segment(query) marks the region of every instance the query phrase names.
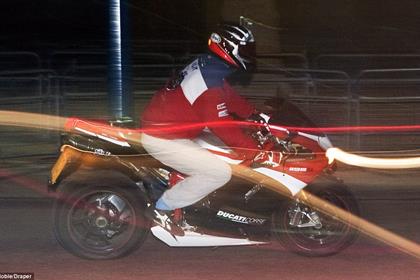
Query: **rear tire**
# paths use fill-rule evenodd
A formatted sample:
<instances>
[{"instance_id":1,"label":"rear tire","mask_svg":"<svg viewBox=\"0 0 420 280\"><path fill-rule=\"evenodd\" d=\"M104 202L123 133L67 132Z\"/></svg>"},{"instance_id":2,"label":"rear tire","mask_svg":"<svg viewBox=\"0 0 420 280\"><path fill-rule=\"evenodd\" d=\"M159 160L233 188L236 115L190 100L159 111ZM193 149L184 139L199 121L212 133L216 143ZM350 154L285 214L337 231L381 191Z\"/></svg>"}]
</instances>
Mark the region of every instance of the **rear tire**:
<instances>
[{"instance_id":1,"label":"rear tire","mask_svg":"<svg viewBox=\"0 0 420 280\"><path fill-rule=\"evenodd\" d=\"M311 257L319 257L333 255L343 250L352 244L358 236L358 230L351 227L341 222L334 218L313 210L309 206L289 200L283 203L278 211L273 214L273 234L282 245L287 249L298 254ZM338 183L325 185L316 185L308 186L305 190L355 215L360 216L359 207L353 195L344 184ZM293 216L297 209L304 209L305 213L315 212L320 219L322 226L300 227L296 226L296 221L292 222ZM302 215L300 225L307 223L311 220L307 216Z\"/></svg>"},{"instance_id":2,"label":"rear tire","mask_svg":"<svg viewBox=\"0 0 420 280\"><path fill-rule=\"evenodd\" d=\"M150 228L150 223L144 216L146 202L136 189L128 187L110 186L103 183L90 182L80 185L81 180L73 180L69 179L59 189L59 199L54 202L54 227L55 235L60 245L69 252L79 257L98 260L113 259L125 256L137 249L144 243Z\"/></svg>"}]
</instances>

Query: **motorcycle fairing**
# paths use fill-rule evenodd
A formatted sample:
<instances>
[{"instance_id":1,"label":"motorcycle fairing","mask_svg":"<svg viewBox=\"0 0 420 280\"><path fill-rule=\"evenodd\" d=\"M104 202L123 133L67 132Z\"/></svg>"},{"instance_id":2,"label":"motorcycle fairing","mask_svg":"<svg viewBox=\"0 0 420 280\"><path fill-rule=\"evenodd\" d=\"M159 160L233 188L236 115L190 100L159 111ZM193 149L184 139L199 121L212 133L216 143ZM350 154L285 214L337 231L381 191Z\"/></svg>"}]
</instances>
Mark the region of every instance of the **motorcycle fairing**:
<instances>
[{"instance_id":1,"label":"motorcycle fairing","mask_svg":"<svg viewBox=\"0 0 420 280\"><path fill-rule=\"evenodd\" d=\"M275 170L263 167L252 169L255 171L271 178L279 182L287 188L293 196L297 194L300 191L308 185L304 182L299 180L294 177L282 172L276 171Z\"/></svg>"},{"instance_id":2,"label":"motorcycle fairing","mask_svg":"<svg viewBox=\"0 0 420 280\"><path fill-rule=\"evenodd\" d=\"M217 156L226 162L230 164L238 165L244 161L242 160L235 160L234 158L233 151L225 146L225 144L216 136L210 132L204 131L199 138L193 140L202 147L210 151ZM284 170L283 166L279 166L278 168L272 169L263 167L252 169L279 182L288 188L288 189L293 196L305 187L308 184L300 180L278 170Z\"/></svg>"},{"instance_id":3,"label":"motorcycle fairing","mask_svg":"<svg viewBox=\"0 0 420 280\"><path fill-rule=\"evenodd\" d=\"M68 144L64 144L61 148L61 152L59 157L51 170L49 184L50 189L66 176L62 174L67 170L70 169L69 166L74 165L78 166L80 165L98 168L104 168L112 170L118 170L130 177L135 175L137 170L137 166L159 167L163 165L151 156L143 156L142 154L126 155L121 155L97 153L98 149L94 146L85 147L81 146L77 148Z\"/></svg>"},{"instance_id":4,"label":"motorcycle fairing","mask_svg":"<svg viewBox=\"0 0 420 280\"><path fill-rule=\"evenodd\" d=\"M126 147L130 147L130 144L126 141L124 136L122 132L119 132L118 138L114 136L115 132L107 125L90 121L89 122L81 119L75 118L70 118L66 125L65 129L69 131L74 130L87 135L112 143L119 146Z\"/></svg>"},{"instance_id":5,"label":"motorcycle fairing","mask_svg":"<svg viewBox=\"0 0 420 280\"><path fill-rule=\"evenodd\" d=\"M329 148L333 147L332 143L331 142L328 137L309 134L308 133L298 132L298 134L302 136L313 140L317 142L318 142L319 146L326 151Z\"/></svg>"},{"instance_id":6,"label":"motorcycle fairing","mask_svg":"<svg viewBox=\"0 0 420 280\"><path fill-rule=\"evenodd\" d=\"M204 234L192 231L185 231L185 236L175 236L171 234L160 226L155 226L151 228L152 234L157 238L162 241L166 244L171 247L201 247L224 246L239 246L248 245L267 244L267 242L255 241L250 240L247 238L234 238L226 237Z\"/></svg>"}]
</instances>

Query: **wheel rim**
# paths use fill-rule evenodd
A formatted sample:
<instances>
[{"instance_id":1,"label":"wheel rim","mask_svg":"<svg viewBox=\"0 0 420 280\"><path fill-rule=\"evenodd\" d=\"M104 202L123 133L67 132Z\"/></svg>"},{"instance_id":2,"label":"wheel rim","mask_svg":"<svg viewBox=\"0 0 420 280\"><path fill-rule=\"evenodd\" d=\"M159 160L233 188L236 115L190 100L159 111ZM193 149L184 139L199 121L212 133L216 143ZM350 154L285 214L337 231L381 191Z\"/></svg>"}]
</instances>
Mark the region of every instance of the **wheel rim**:
<instances>
[{"instance_id":1,"label":"wheel rim","mask_svg":"<svg viewBox=\"0 0 420 280\"><path fill-rule=\"evenodd\" d=\"M108 191L95 191L97 192L87 193L71 203L67 218L68 231L71 238L76 244L84 250L97 254L109 254L121 248L129 242L136 230L136 213L133 206L128 200L114 192Z\"/></svg>"},{"instance_id":2,"label":"wheel rim","mask_svg":"<svg viewBox=\"0 0 420 280\"><path fill-rule=\"evenodd\" d=\"M297 246L304 250L329 249L338 246L343 243L347 238L351 229L349 226L332 217L316 211L305 205L297 203L291 203L283 215L287 215L283 219L284 226L286 233L295 244ZM321 222L322 226L318 228L314 226L312 227L299 227L290 225L291 218L291 214L297 206L304 208L305 212L315 212L318 216ZM342 199L333 193L329 192L323 192L316 195L319 197L345 210L349 210L347 203ZM302 222L306 222L304 217Z\"/></svg>"}]
</instances>

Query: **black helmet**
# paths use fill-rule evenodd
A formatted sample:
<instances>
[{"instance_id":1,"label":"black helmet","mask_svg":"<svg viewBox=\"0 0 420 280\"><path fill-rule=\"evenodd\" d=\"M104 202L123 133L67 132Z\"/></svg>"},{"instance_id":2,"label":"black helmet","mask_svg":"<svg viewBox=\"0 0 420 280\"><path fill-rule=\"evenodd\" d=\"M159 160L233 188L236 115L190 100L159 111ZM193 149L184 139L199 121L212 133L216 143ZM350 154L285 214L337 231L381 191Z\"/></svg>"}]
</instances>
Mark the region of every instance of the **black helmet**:
<instances>
[{"instance_id":1,"label":"black helmet","mask_svg":"<svg viewBox=\"0 0 420 280\"><path fill-rule=\"evenodd\" d=\"M252 32L248 29L242 26L226 25L222 25L219 30L211 34L208 43L210 51L212 52L229 64L241 69L248 70L255 62L256 51L255 42Z\"/></svg>"}]
</instances>

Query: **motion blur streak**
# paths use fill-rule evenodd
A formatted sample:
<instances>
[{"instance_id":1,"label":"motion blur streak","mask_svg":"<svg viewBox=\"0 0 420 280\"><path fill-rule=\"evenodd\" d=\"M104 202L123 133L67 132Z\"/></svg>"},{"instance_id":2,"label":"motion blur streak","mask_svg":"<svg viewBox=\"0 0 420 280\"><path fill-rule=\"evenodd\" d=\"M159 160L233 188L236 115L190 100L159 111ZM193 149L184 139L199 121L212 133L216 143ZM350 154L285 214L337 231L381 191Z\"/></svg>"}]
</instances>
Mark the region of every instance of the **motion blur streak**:
<instances>
[{"instance_id":1,"label":"motion blur streak","mask_svg":"<svg viewBox=\"0 0 420 280\"><path fill-rule=\"evenodd\" d=\"M21 175L16 173L14 173L6 169L0 169L0 178L3 180L8 180L13 182L18 185L36 192L44 196L53 197L55 197L55 195L46 191L45 184L27 177Z\"/></svg>"},{"instance_id":2,"label":"motion blur streak","mask_svg":"<svg viewBox=\"0 0 420 280\"><path fill-rule=\"evenodd\" d=\"M409 240L371 223L344 210L304 190L302 190L293 197L292 198L287 188L278 182L259 173L254 172L252 169L244 166L237 165L232 167L233 173L238 176L265 186L266 187L285 196L303 203L315 208L331 217L339 220L360 231L373 238L383 242L391 246L417 258L420 258L420 245L414 242Z\"/></svg>"},{"instance_id":3,"label":"motion blur streak","mask_svg":"<svg viewBox=\"0 0 420 280\"><path fill-rule=\"evenodd\" d=\"M270 125L270 129L281 130L287 129L292 131L296 130L304 132L315 132L334 133L359 132L394 132L409 131L413 131L420 130L420 125L412 125L390 126L353 126L331 127L300 127L280 126Z\"/></svg>"},{"instance_id":4,"label":"motion blur streak","mask_svg":"<svg viewBox=\"0 0 420 280\"><path fill-rule=\"evenodd\" d=\"M420 259L420 245L395 234L339 208L326 201L319 198L303 190L298 193L293 197L290 197L290 193L287 188L278 182L264 175L260 174L245 166L237 165L232 167L232 170L236 175L251 181L257 182L276 192L307 204L312 207L316 208L320 211L349 225L374 238L415 257ZM27 127L54 130L64 130L66 125L73 120L61 117L38 114L7 111L0 111L0 125ZM137 132L121 129L101 124L101 126L97 126L93 125L96 129L103 128L109 136L120 138L122 132L129 132L129 135L124 135L126 140L136 144L140 144L140 129Z\"/></svg>"},{"instance_id":5,"label":"motion blur streak","mask_svg":"<svg viewBox=\"0 0 420 280\"><path fill-rule=\"evenodd\" d=\"M0 125L9 126L14 126L31 128L35 128L51 130L64 130L64 126L67 120L67 118L42 114L31 113L8 111L0 111Z\"/></svg>"},{"instance_id":6,"label":"motion blur streak","mask_svg":"<svg viewBox=\"0 0 420 280\"><path fill-rule=\"evenodd\" d=\"M340 161L346 164L361 167L383 169L401 169L416 168L420 168L420 157L396 158L373 158L352 154L345 152L338 148L329 148L326 153L330 163L336 160Z\"/></svg>"},{"instance_id":7,"label":"motion blur streak","mask_svg":"<svg viewBox=\"0 0 420 280\"><path fill-rule=\"evenodd\" d=\"M381 241L391 246L415 257L420 259L420 245L414 242L400 236L392 232L378 226L368 221L354 215L342 209L303 190L294 198L304 203L317 209L334 218L336 218L373 238Z\"/></svg>"},{"instance_id":8,"label":"motion blur streak","mask_svg":"<svg viewBox=\"0 0 420 280\"><path fill-rule=\"evenodd\" d=\"M45 183L39 182L30 178L27 178L16 173L12 173L11 171L4 169L0 169L0 178L9 180L16 184L33 191L37 193L46 197L57 199L61 199L69 205L73 205L76 202L78 202L78 208L82 209L86 209L92 211L96 211L98 210L95 205L89 203L84 201L77 201L70 197L66 196L60 198L55 193L51 193L47 191L45 187ZM138 227L144 228L145 224L135 221L131 220L127 223L134 225ZM113 217L108 214L101 214L106 216L107 218L112 219Z\"/></svg>"},{"instance_id":9,"label":"motion blur streak","mask_svg":"<svg viewBox=\"0 0 420 280\"><path fill-rule=\"evenodd\" d=\"M18 126L54 130L64 130L65 125L71 118L32 113L28 113L11 111L4 111L0 110L0 125L13 126ZM317 132L342 133L356 131L372 132L411 131L420 130L420 125L392 126L359 126L351 127L347 126L343 127L297 127L283 126L269 125L270 129L279 131L296 130L304 132ZM264 124L245 122L247 121L218 121L216 122L206 122L190 124L179 124L171 126L164 126L151 129L118 129L119 132L134 133L167 131L179 131L191 129L199 127L217 127L242 126L259 126L268 127ZM96 124L104 127L108 126L102 123L91 121L88 123Z\"/></svg>"}]
</instances>

